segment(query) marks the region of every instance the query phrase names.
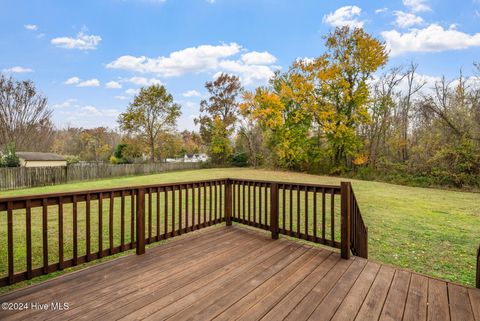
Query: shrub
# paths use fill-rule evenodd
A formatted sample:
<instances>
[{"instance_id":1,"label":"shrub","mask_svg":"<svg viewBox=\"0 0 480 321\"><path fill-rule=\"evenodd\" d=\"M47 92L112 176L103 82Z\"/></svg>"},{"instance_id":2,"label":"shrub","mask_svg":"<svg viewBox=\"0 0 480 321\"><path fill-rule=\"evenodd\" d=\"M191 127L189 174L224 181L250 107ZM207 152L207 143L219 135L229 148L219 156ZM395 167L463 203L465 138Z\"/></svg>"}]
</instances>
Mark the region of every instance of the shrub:
<instances>
[{"instance_id":1,"label":"shrub","mask_svg":"<svg viewBox=\"0 0 480 321\"><path fill-rule=\"evenodd\" d=\"M18 157L16 155L16 150L15 145L12 143L7 145L3 154L1 155L0 160L0 167L19 167L20 165L20 161Z\"/></svg>"}]
</instances>

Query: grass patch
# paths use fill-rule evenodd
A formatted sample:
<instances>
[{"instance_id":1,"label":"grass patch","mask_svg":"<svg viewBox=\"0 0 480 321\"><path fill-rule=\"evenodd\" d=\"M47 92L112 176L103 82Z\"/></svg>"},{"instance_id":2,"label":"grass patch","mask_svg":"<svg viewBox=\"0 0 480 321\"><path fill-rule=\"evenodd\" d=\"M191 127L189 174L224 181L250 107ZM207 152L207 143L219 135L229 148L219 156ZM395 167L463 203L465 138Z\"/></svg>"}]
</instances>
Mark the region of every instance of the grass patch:
<instances>
[{"instance_id":1,"label":"grass patch","mask_svg":"<svg viewBox=\"0 0 480 321\"><path fill-rule=\"evenodd\" d=\"M473 193L393 185L385 183L351 180L366 224L369 229L369 251L370 259L406 268L418 272L467 285L473 286L475 277L476 251L480 241L480 198L478 193ZM0 192L0 197L106 188L147 184L158 184L171 182L221 178L225 177L275 180L291 182L327 184L339 184L342 178L311 175L298 173L234 168L236 169L210 169L164 173L153 175L102 180L5 192ZM24 239L15 239L18 248L15 252L19 264L24 264ZM4 214L0 218L0 245L5 249L6 219ZM0 254L0 274L5 271L6 255L4 250ZM41 251L41 234L33 238L36 251ZM108 228L106 211L103 218L104 227ZM55 222L51 221L52 234L56 231ZM108 232L104 230L104 242L108 241ZM92 215L92 234L95 230L95 222ZM92 251L96 242L92 235ZM51 246L55 248L56 240L51 240ZM16 219L21 222L23 217L19 215ZM52 251L52 260L56 254ZM104 204L105 211L108 206ZM116 241L119 236L115 234ZM46 276L38 279L49 278Z\"/></svg>"}]
</instances>

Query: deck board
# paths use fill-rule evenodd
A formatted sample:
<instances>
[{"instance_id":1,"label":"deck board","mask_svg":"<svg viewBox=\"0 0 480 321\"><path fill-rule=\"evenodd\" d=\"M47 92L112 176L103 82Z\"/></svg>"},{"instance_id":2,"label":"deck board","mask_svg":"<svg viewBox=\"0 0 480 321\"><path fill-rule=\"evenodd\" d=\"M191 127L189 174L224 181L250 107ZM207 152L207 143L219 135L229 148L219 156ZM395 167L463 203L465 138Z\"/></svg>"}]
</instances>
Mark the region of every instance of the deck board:
<instances>
[{"instance_id":1,"label":"deck board","mask_svg":"<svg viewBox=\"0 0 480 321\"><path fill-rule=\"evenodd\" d=\"M272 240L269 233L237 227L213 227L187 235L150 249L142 256L130 255L52 279L43 283L0 296L0 302L69 302L70 309L62 311L0 311L1 320L176 320L438 320L467 320L480 321L480 290L458 285L355 257L349 260L341 260L339 253L286 239Z\"/></svg>"}]
</instances>

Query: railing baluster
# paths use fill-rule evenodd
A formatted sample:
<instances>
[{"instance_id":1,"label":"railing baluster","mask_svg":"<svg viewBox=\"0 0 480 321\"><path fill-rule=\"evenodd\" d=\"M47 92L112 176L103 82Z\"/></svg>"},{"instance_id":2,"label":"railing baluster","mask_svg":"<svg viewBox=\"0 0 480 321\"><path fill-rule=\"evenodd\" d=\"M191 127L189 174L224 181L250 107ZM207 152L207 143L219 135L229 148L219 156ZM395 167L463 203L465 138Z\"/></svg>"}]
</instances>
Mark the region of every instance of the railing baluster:
<instances>
[{"instance_id":1,"label":"railing baluster","mask_svg":"<svg viewBox=\"0 0 480 321\"><path fill-rule=\"evenodd\" d=\"M48 273L48 220L48 199L44 198L42 201L42 225L43 253L43 273L46 274Z\"/></svg>"},{"instance_id":2,"label":"railing baluster","mask_svg":"<svg viewBox=\"0 0 480 321\"><path fill-rule=\"evenodd\" d=\"M290 217L289 222L290 223L289 236L293 236L293 185L289 185L290 190L290 194L289 203L290 203L289 210Z\"/></svg>"},{"instance_id":3,"label":"railing baluster","mask_svg":"<svg viewBox=\"0 0 480 321\"><path fill-rule=\"evenodd\" d=\"M268 214L268 188L267 184L264 184L264 193L265 205L264 214L265 222L265 226L269 225Z\"/></svg>"},{"instance_id":4,"label":"railing baluster","mask_svg":"<svg viewBox=\"0 0 480 321\"><path fill-rule=\"evenodd\" d=\"M214 208L215 213L215 223L218 223L218 208L219 200L218 193L218 189L217 187L218 183L216 180L214 183L215 205L215 210Z\"/></svg>"},{"instance_id":5,"label":"railing baluster","mask_svg":"<svg viewBox=\"0 0 480 321\"><path fill-rule=\"evenodd\" d=\"M305 211L304 209L305 215L305 240L308 240L308 234L309 236L308 229L308 222L309 224L308 216L309 212L308 203L308 187L306 186L303 188L305 189L305 193L304 197L305 201L304 200L305 206Z\"/></svg>"},{"instance_id":6,"label":"railing baluster","mask_svg":"<svg viewBox=\"0 0 480 321\"><path fill-rule=\"evenodd\" d=\"M282 232L285 233L286 223L286 185L284 184L282 184L282 191L283 189L282 196Z\"/></svg>"},{"instance_id":7,"label":"railing baluster","mask_svg":"<svg viewBox=\"0 0 480 321\"><path fill-rule=\"evenodd\" d=\"M135 216L135 190L132 190L130 191L131 195L131 211L130 231L131 247L133 248L135 240Z\"/></svg>"},{"instance_id":8,"label":"railing baluster","mask_svg":"<svg viewBox=\"0 0 480 321\"><path fill-rule=\"evenodd\" d=\"M121 244L121 251L124 251L125 249L125 192L123 189L121 192L121 225L120 230L121 228L121 235L120 233L121 238L120 242Z\"/></svg>"},{"instance_id":9,"label":"railing baluster","mask_svg":"<svg viewBox=\"0 0 480 321\"><path fill-rule=\"evenodd\" d=\"M334 244L335 241L335 204L334 206L335 200L335 192L332 188L331 191L330 195L331 199L331 239Z\"/></svg>"},{"instance_id":10,"label":"railing baluster","mask_svg":"<svg viewBox=\"0 0 480 321\"><path fill-rule=\"evenodd\" d=\"M198 228L200 228L202 227L201 220L202 222L201 207L201 183L199 183L198 186L197 190L197 194L198 198L197 201L198 213L197 211L198 217Z\"/></svg>"},{"instance_id":11,"label":"railing baluster","mask_svg":"<svg viewBox=\"0 0 480 321\"><path fill-rule=\"evenodd\" d=\"M100 259L103 255L103 193L100 192L98 195L98 250Z\"/></svg>"},{"instance_id":12,"label":"railing baluster","mask_svg":"<svg viewBox=\"0 0 480 321\"><path fill-rule=\"evenodd\" d=\"M203 227L206 227L207 225L207 199L207 189L205 181L202 185L203 185L203 221Z\"/></svg>"},{"instance_id":13,"label":"railing baluster","mask_svg":"<svg viewBox=\"0 0 480 321\"><path fill-rule=\"evenodd\" d=\"M189 212L188 208L189 192L188 183L185 187L185 228L186 232L188 232L190 231L189 222Z\"/></svg>"},{"instance_id":14,"label":"railing baluster","mask_svg":"<svg viewBox=\"0 0 480 321\"><path fill-rule=\"evenodd\" d=\"M324 243L325 245L326 239L326 194L324 186L322 189L322 243Z\"/></svg>"},{"instance_id":15,"label":"railing baluster","mask_svg":"<svg viewBox=\"0 0 480 321\"><path fill-rule=\"evenodd\" d=\"M159 241L160 239L160 194L160 189L158 186L156 189L156 241Z\"/></svg>"},{"instance_id":16,"label":"railing baluster","mask_svg":"<svg viewBox=\"0 0 480 321\"><path fill-rule=\"evenodd\" d=\"M255 183L253 183L253 218L254 226L257 227L258 227L258 223L256 217L256 213L257 205L256 201L257 189L257 184Z\"/></svg>"},{"instance_id":17,"label":"railing baluster","mask_svg":"<svg viewBox=\"0 0 480 321\"><path fill-rule=\"evenodd\" d=\"M114 198L114 193L113 190L110 194L109 214L109 251L110 255L114 253L114 240L113 235L114 235L113 231L114 227L113 223L114 217L114 204L115 196Z\"/></svg>"},{"instance_id":18,"label":"railing baluster","mask_svg":"<svg viewBox=\"0 0 480 321\"><path fill-rule=\"evenodd\" d=\"M476 288L480 289L480 245L477 251L477 255L476 270Z\"/></svg>"},{"instance_id":19,"label":"railing baluster","mask_svg":"<svg viewBox=\"0 0 480 321\"><path fill-rule=\"evenodd\" d=\"M219 183L219 219L221 222L222 218L222 208L224 201L222 204L222 199L226 198L225 191L223 191L223 196L222 193L222 185L226 185L228 180ZM226 220L226 213L224 213L225 218Z\"/></svg>"},{"instance_id":20,"label":"railing baluster","mask_svg":"<svg viewBox=\"0 0 480 321\"><path fill-rule=\"evenodd\" d=\"M77 196L75 194L73 197L72 213L73 221L73 265L77 266L78 262L78 222L77 218L78 214L77 200Z\"/></svg>"},{"instance_id":21,"label":"railing baluster","mask_svg":"<svg viewBox=\"0 0 480 321\"><path fill-rule=\"evenodd\" d=\"M91 253L90 244L91 240L90 239L91 234L90 233L90 217L91 211L90 207L91 199L91 195L87 193L86 196L86 244L86 262L90 261L90 251Z\"/></svg>"},{"instance_id":22,"label":"railing baluster","mask_svg":"<svg viewBox=\"0 0 480 321\"><path fill-rule=\"evenodd\" d=\"M196 183L192 184L192 226L193 230L199 229L195 223L195 184Z\"/></svg>"},{"instance_id":23,"label":"railing baluster","mask_svg":"<svg viewBox=\"0 0 480 321\"><path fill-rule=\"evenodd\" d=\"M149 188L148 191L148 239L147 243L150 244L152 239L152 233L153 207L153 202L152 198L153 192L152 188Z\"/></svg>"},{"instance_id":24,"label":"railing baluster","mask_svg":"<svg viewBox=\"0 0 480 321\"><path fill-rule=\"evenodd\" d=\"M63 198L60 196L58 200L58 234L59 232L58 239L58 248L59 266L59 270L63 269L64 258L63 245L64 241L63 240L63 210Z\"/></svg>"},{"instance_id":25,"label":"railing baluster","mask_svg":"<svg viewBox=\"0 0 480 321\"><path fill-rule=\"evenodd\" d=\"M182 233L182 229L183 227L182 222L183 224L182 219L183 214L182 211L182 204L183 200L182 195L183 191L182 186L181 184L178 188L179 194L179 235L183 234Z\"/></svg>"},{"instance_id":26,"label":"railing baluster","mask_svg":"<svg viewBox=\"0 0 480 321\"><path fill-rule=\"evenodd\" d=\"M7 234L8 246L7 244L8 250L8 280L9 284L13 284L14 282L14 257L13 230L13 204L12 202L8 202L7 207Z\"/></svg>"},{"instance_id":27,"label":"railing baluster","mask_svg":"<svg viewBox=\"0 0 480 321\"><path fill-rule=\"evenodd\" d=\"M262 197L263 193L262 192L262 187L261 183L258 184L259 192L259 210L258 214L259 220L259 227L263 226L262 225L262 202L263 204Z\"/></svg>"},{"instance_id":28,"label":"railing baluster","mask_svg":"<svg viewBox=\"0 0 480 321\"><path fill-rule=\"evenodd\" d=\"M246 205L245 186L245 182L242 182L242 222L245 223L246 211Z\"/></svg>"},{"instance_id":29,"label":"railing baluster","mask_svg":"<svg viewBox=\"0 0 480 321\"><path fill-rule=\"evenodd\" d=\"M213 209L212 204L212 186L210 181L209 183L209 215L209 221L208 225L212 225L212 213Z\"/></svg>"},{"instance_id":30,"label":"railing baluster","mask_svg":"<svg viewBox=\"0 0 480 321\"><path fill-rule=\"evenodd\" d=\"M175 229L175 219L176 221L175 214L175 208L176 204L175 199L176 197L175 192L175 188L173 185L171 189L172 191L172 221L171 219L172 225L172 230L171 235L172 237L176 236Z\"/></svg>"},{"instance_id":31,"label":"railing baluster","mask_svg":"<svg viewBox=\"0 0 480 321\"><path fill-rule=\"evenodd\" d=\"M251 182L248 182L248 203L247 201L248 207L248 220L249 224L253 225L251 221Z\"/></svg>"},{"instance_id":32,"label":"railing baluster","mask_svg":"<svg viewBox=\"0 0 480 321\"><path fill-rule=\"evenodd\" d=\"M318 242L317 235L317 187L314 187L313 192L313 232L314 242Z\"/></svg>"},{"instance_id":33,"label":"railing baluster","mask_svg":"<svg viewBox=\"0 0 480 321\"><path fill-rule=\"evenodd\" d=\"M168 226L168 191L166 187L164 189L164 239L166 239L169 237Z\"/></svg>"},{"instance_id":34,"label":"railing baluster","mask_svg":"<svg viewBox=\"0 0 480 321\"><path fill-rule=\"evenodd\" d=\"M301 223L300 214L300 186L298 185L296 185L297 197L296 203L297 207L297 218L296 222L297 224L297 228L296 237L299 238L300 238L300 227Z\"/></svg>"},{"instance_id":35,"label":"railing baluster","mask_svg":"<svg viewBox=\"0 0 480 321\"><path fill-rule=\"evenodd\" d=\"M26 204L26 253L27 279L31 279L32 277L32 247L31 226L31 201L27 199Z\"/></svg>"}]
</instances>

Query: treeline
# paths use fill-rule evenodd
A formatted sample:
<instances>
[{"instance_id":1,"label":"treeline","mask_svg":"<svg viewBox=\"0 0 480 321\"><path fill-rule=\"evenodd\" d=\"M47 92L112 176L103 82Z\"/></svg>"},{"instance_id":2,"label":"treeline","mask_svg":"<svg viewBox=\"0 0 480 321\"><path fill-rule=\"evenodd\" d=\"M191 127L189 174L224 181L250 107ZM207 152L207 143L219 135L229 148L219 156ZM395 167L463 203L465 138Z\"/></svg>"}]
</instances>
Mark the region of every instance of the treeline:
<instances>
[{"instance_id":1,"label":"treeline","mask_svg":"<svg viewBox=\"0 0 480 321\"><path fill-rule=\"evenodd\" d=\"M180 106L174 103L171 95L166 91L165 87L157 85L142 89L118 120L120 129L116 130L104 127L90 128L69 127L64 129L56 129L52 121L52 110L48 108L47 98L39 93L32 81L17 81L0 74L0 167L14 167L19 166L19 162L15 155L15 151L48 152L54 152L66 156L68 162L73 163L81 161L94 162L128 163L161 161L167 158L177 158L189 154L201 153L205 149L203 145L199 134L188 130L179 132L176 127L176 122L180 114Z\"/></svg>"},{"instance_id":2,"label":"treeline","mask_svg":"<svg viewBox=\"0 0 480 321\"><path fill-rule=\"evenodd\" d=\"M468 77L462 75L450 81L444 77L430 85L417 72L417 64L381 72L388 60L388 52L384 44L362 30L343 27L335 30L325 38L326 52L318 58L298 60L285 72L276 73L268 85L247 92L239 86L238 78L224 75L206 85L211 97L201 105L202 115L198 120L202 137L213 159L220 162L230 159L236 164L271 167L335 175L341 175L423 186L480 187L480 70L480 65L475 65L478 74Z\"/></svg>"},{"instance_id":3,"label":"treeline","mask_svg":"<svg viewBox=\"0 0 480 321\"><path fill-rule=\"evenodd\" d=\"M141 89L118 120L119 131L104 128L84 129L80 128L54 129L46 98L39 94L31 82L19 82L0 76L0 146L14 143L18 150L51 151L89 161L109 161L116 163L143 161L153 162L170 157L180 157L185 154L207 152L212 163L223 165L266 167L381 180L397 183L426 186L480 187L480 65L475 65L476 74L467 77L462 74L450 81L444 77L430 85L417 72L417 64L384 71L389 55L385 44L360 29L337 28L325 37L325 53L313 59L298 59L285 72L277 72L267 85L249 91L244 89L239 78L234 75L222 74L206 84L207 98L200 103L200 114L195 120L200 132L189 131L177 132L176 122L181 113L181 108L164 86L156 85Z\"/></svg>"}]
</instances>

